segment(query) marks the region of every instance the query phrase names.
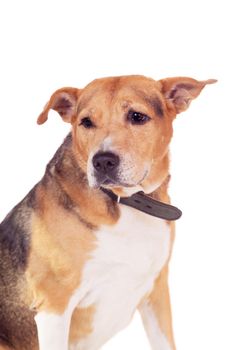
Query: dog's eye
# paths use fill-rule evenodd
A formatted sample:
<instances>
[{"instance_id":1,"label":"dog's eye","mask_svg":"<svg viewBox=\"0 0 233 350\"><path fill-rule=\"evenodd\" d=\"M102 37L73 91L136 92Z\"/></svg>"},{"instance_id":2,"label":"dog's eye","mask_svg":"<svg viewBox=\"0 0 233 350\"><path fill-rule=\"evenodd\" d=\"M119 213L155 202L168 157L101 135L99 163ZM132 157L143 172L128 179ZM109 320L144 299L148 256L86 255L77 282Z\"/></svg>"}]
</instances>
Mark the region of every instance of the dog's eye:
<instances>
[{"instance_id":1,"label":"dog's eye","mask_svg":"<svg viewBox=\"0 0 233 350\"><path fill-rule=\"evenodd\" d=\"M81 125L88 129L95 127L94 123L93 123L89 117L86 117L82 119L79 125Z\"/></svg>"},{"instance_id":2,"label":"dog's eye","mask_svg":"<svg viewBox=\"0 0 233 350\"><path fill-rule=\"evenodd\" d=\"M132 123L130 124L137 125L142 125L149 121L151 118L144 114L139 112L133 111L129 111L128 115L127 116L127 120Z\"/></svg>"}]
</instances>

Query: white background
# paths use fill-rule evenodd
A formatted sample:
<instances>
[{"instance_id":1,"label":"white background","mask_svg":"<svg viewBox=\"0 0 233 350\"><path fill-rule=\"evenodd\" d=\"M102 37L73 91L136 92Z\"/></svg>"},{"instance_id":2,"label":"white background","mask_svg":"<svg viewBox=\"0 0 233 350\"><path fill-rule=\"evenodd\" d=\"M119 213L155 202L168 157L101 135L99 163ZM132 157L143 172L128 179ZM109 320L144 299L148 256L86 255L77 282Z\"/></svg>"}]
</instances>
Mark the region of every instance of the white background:
<instances>
[{"instance_id":1,"label":"white background","mask_svg":"<svg viewBox=\"0 0 233 350\"><path fill-rule=\"evenodd\" d=\"M49 122L40 127L36 125L36 119L53 90L65 86L81 87L96 77L126 74L143 74L157 79L169 76L182 75L200 79L217 78L219 83L207 87L186 113L179 116L174 125L175 130L172 146L172 182L170 188L173 203L183 209L183 217L177 224L177 236L170 271L170 280L175 336L178 350L233 349L233 301L233 280L232 177L232 61L232 13L230 1L201 0L151 1L94 0L72 1L9 1L0 3L0 165L0 220L22 198L42 175L46 164L70 128L52 111ZM103 349L150 349L138 315L132 324L108 343Z\"/></svg>"}]
</instances>

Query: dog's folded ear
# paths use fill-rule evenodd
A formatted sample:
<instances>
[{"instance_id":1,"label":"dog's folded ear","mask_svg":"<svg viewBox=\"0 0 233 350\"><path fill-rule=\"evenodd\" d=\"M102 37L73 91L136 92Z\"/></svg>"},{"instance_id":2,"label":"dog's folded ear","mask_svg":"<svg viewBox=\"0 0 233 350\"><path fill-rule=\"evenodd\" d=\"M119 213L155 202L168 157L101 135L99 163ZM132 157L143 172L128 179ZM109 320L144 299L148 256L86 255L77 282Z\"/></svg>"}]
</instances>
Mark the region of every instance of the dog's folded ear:
<instances>
[{"instance_id":1,"label":"dog's folded ear","mask_svg":"<svg viewBox=\"0 0 233 350\"><path fill-rule=\"evenodd\" d=\"M37 120L37 124L42 124L46 122L48 118L48 114L50 109L52 109L58 112L64 121L70 123L72 122L72 118L75 116L76 106L80 90L75 88L70 87L66 87L58 90L53 93L49 101L45 106L43 111L39 116Z\"/></svg>"},{"instance_id":2,"label":"dog's folded ear","mask_svg":"<svg viewBox=\"0 0 233 350\"><path fill-rule=\"evenodd\" d=\"M173 78L169 78L160 80L161 86L161 91L167 100L169 105L175 109L175 113L180 113L186 110L189 106L192 100L196 98L200 93L205 86L205 85L210 84L217 82L217 80L213 79L202 81L198 81L194 79L186 77L175 77Z\"/></svg>"}]
</instances>

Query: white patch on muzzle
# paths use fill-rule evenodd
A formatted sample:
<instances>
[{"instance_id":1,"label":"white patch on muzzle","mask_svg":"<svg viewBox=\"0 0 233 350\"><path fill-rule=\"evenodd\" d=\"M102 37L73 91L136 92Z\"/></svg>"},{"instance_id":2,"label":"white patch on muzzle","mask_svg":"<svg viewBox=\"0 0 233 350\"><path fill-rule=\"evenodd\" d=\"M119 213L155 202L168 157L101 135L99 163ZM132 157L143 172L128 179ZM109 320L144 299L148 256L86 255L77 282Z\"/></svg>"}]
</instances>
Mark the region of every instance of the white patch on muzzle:
<instances>
[{"instance_id":1,"label":"white patch on muzzle","mask_svg":"<svg viewBox=\"0 0 233 350\"><path fill-rule=\"evenodd\" d=\"M88 158L87 167L87 175L89 186L92 188L96 188L98 186L97 181L95 177L95 172L92 159L93 161L94 154L97 152L91 152Z\"/></svg>"}]
</instances>

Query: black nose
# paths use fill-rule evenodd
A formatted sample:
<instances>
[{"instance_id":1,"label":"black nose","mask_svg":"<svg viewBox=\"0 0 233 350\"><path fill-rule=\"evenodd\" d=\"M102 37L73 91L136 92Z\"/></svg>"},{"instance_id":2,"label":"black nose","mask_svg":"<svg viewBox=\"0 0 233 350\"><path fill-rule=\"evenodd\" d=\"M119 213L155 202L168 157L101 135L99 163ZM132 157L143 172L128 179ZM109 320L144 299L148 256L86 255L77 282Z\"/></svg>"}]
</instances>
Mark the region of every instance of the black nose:
<instances>
[{"instance_id":1,"label":"black nose","mask_svg":"<svg viewBox=\"0 0 233 350\"><path fill-rule=\"evenodd\" d=\"M118 156L110 152L98 152L93 158L93 165L95 169L98 173L105 174L107 174L113 172L118 167L120 160Z\"/></svg>"}]
</instances>

